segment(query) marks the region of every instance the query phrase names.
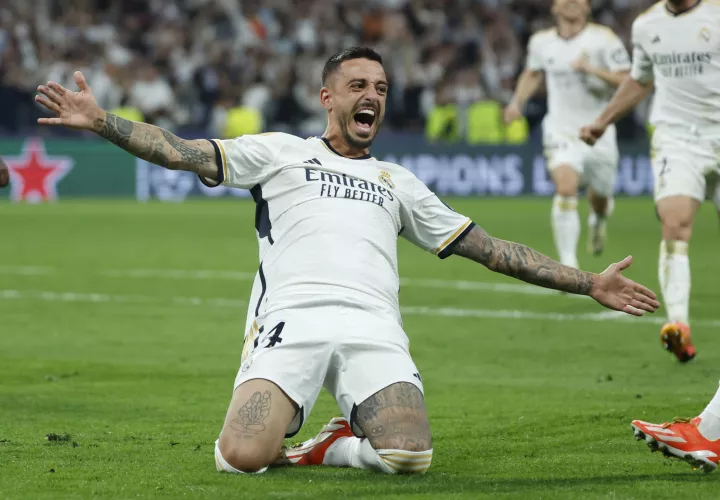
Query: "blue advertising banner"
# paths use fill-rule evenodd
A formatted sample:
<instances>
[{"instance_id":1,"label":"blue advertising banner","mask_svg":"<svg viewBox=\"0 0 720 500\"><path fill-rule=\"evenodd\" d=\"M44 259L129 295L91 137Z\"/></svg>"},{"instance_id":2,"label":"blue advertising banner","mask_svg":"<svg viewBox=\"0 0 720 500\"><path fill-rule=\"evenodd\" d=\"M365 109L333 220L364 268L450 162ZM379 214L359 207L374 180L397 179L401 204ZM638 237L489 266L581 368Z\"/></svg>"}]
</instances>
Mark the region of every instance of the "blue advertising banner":
<instances>
[{"instance_id":1,"label":"blue advertising banner","mask_svg":"<svg viewBox=\"0 0 720 500\"><path fill-rule=\"evenodd\" d=\"M439 195L458 196L547 196L553 193L553 186L546 168L545 159L534 147L470 147L461 145L440 147L430 146L421 142L413 148L399 141L392 145L381 141L373 150L374 156L379 160L397 163L410 170ZM203 185L195 175L185 172L169 171L138 159L136 166L136 195L139 200L158 199L168 201L181 201L190 196L220 197L225 196L246 197L250 196L248 191L225 187L209 188ZM653 189L653 179L647 149L638 145L622 146L617 178L616 194L629 196L650 195Z\"/></svg>"}]
</instances>

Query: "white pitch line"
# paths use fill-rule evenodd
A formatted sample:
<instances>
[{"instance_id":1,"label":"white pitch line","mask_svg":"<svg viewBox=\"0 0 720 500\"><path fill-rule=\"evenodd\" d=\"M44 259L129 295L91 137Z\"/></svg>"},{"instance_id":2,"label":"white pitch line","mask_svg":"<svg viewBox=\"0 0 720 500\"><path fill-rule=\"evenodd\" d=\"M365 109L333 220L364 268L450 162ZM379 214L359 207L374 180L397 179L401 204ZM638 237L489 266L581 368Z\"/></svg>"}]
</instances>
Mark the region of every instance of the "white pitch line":
<instances>
[{"instance_id":1,"label":"white pitch line","mask_svg":"<svg viewBox=\"0 0 720 500\"><path fill-rule=\"evenodd\" d=\"M520 310L498 310L413 306L401 307L401 314L411 316L419 316L494 319L524 320L528 319L559 322L578 321L605 322L609 321L660 324L665 322L664 317L648 315L641 317L634 317L620 312L610 311L603 311L595 313L578 313L574 314ZM162 297L138 295L117 295L96 293L59 292L18 290L0 290L0 300L38 300L50 302L115 303L155 304L228 308L246 307L247 302L235 299L188 297ZM713 327L720 327L720 320L712 319L695 319L692 324Z\"/></svg>"},{"instance_id":2,"label":"white pitch line","mask_svg":"<svg viewBox=\"0 0 720 500\"><path fill-rule=\"evenodd\" d=\"M49 267L27 266L0 266L0 275L34 276L53 274L56 269Z\"/></svg>"},{"instance_id":3,"label":"white pitch line","mask_svg":"<svg viewBox=\"0 0 720 500\"><path fill-rule=\"evenodd\" d=\"M99 293L64 292L21 290L0 290L0 300L37 300L51 302L111 303L142 304L156 303L172 305L195 306L231 307L245 307L248 302L235 299L188 297L160 297L140 295L118 295Z\"/></svg>"},{"instance_id":4,"label":"white pitch line","mask_svg":"<svg viewBox=\"0 0 720 500\"><path fill-rule=\"evenodd\" d=\"M255 278L255 273L215 270L188 270L166 269L128 269L126 270L108 270L100 271L100 275L116 278L151 278L174 279L216 280L233 280L250 281Z\"/></svg>"},{"instance_id":5,"label":"white pitch line","mask_svg":"<svg viewBox=\"0 0 720 500\"><path fill-rule=\"evenodd\" d=\"M462 280L429 279L423 278L400 278L400 287L412 288L448 289L452 290L551 296L560 296L561 292L549 289L521 283L508 283ZM215 280L252 281L255 277L255 273L223 270L193 270L171 269L149 269L112 269L95 271L102 276L111 278L146 279L153 278L162 279L185 280ZM57 271L54 267L27 267L0 267L0 274L5 274L23 276L34 276L52 274ZM587 297L577 295L567 294L566 298L582 299Z\"/></svg>"}]
</instances>

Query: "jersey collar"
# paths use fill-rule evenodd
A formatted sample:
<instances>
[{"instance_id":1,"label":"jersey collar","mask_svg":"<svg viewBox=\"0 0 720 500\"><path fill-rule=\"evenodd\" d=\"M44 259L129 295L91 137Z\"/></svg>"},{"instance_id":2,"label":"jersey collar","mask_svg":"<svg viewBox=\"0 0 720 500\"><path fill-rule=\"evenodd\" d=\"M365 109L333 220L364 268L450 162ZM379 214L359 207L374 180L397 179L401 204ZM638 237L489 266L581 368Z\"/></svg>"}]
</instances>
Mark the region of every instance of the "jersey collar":
<instances>
[{"instance_id":1,"label":"jersey collar","mask_svg":"<svg viewBox=\"0 0 720 500\"><path fill-rule=\"evenodd\" d=\"M358 157L347 157L341 154L331 146L330 142L324 137L318 137L323 143L328 150L338 156L349 159L356 160L363 160L370 159L373 157L369 153L365 155Z\"/></svg>"},{"instance_id":2,"label":"jersey collar","mask_svg":"<svg viewBox=\"0 0 720 500\"><path fill-rule=\"evenodd\" d=\"M679 16L687 13L693 10L697 7L702 3L702 0L697 0L695 3L686 9L681 11L675 12L670 10L667 1L665 3L665 9L667 13L674 17L678 17Z\"/></svg>"}]
</instances>

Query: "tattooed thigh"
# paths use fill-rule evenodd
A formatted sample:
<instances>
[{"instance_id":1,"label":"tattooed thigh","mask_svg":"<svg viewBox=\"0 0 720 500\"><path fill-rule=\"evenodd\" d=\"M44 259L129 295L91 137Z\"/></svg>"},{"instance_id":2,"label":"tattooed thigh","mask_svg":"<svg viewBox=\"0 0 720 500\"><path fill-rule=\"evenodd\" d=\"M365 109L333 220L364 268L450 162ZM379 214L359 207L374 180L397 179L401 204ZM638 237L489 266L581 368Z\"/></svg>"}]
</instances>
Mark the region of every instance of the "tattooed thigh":
<instances>
[{"instance_id":1,"label":"tattooed thigh","mask_svg":"<svg viewBox=\"0 0 720 500\"><path fill-rule=\"evenodd\" d=\"M358 406L356 417L356 422L368 438L374 449L397 449L409 451L424 451L432 448L432 442L430 428L423 395L419 389L411 383L401 382L389 386L370 397Z\"/></svg>"},{"instance_id":2,"label":"tattooed thigh","mask_svg":"<svg viewBox=\"0 0 720 500\"><path fill-rule=\"evenodd\" d=\"M244 383L236 389L226 416L223 434L226 440L231 437L237 440L268 440L275 441L284 437L285 432L298 410L297 405L289 399L281 389L272 382L262 379L254 379Z\"/></svg>"}]
</instances>

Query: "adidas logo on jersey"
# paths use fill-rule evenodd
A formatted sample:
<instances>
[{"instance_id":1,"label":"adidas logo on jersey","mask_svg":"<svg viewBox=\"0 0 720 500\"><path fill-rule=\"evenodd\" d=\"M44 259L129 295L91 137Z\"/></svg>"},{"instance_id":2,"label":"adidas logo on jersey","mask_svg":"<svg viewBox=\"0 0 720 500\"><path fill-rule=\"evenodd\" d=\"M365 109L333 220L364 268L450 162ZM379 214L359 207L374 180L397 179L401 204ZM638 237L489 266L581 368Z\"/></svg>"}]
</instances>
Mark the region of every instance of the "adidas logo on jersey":
<instances>
[{"instance_id":1,"label":"adidas logo on jersey","mask_svg":"<svg viewBox=\"0 0 720 500\"><path fill-rule=\"evenodd\" d=\"M314 158L312 158L312 159L304 161L303 163L311 164L322 165L322 164L318 159Z\"/></svg>"},{"instance_id":2,"label":"adidas logo on jersey","mask_svg":"<svg viewBox=\"0 0 720 500\"><path fill-rule=\"evenodd\" d=\"M656 35L652 38L651 43L653 44L658 43L660 42L660 38L659 35Z\"/></svg>"}]
</instances>

